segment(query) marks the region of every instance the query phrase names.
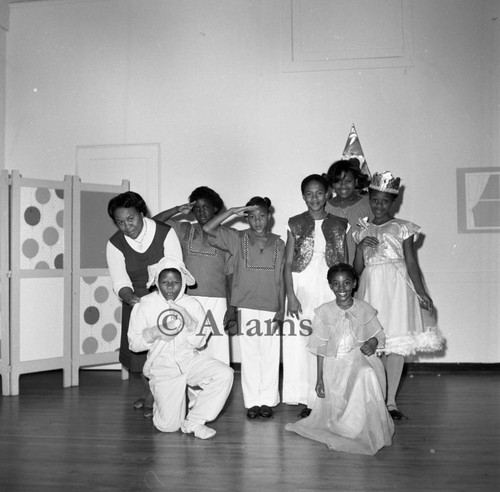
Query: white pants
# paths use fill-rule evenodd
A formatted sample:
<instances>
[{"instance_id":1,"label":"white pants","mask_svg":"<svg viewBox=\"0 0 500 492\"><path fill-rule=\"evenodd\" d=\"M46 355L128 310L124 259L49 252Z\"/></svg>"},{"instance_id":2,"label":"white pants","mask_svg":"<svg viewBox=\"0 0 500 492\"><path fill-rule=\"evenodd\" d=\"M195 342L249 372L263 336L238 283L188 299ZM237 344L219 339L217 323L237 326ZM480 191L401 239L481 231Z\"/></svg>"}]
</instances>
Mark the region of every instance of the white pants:
<instances>
[{"instance_id":1,"label":"white pants","mask_svg":"<svg viewBox=\"0 0 500 492\"><path fill-rule=\"evenodd\" d=\"M213 320L216 326L212 327L213 332L208 341L207 347L204 351L207 356L214 358L229 365L230 361L229 338L227 334L224 330L224 318L227 308L227 302L226 298L222 298L199 296L193 296L200 302L204 309L206 314L206 322L209 323Z\"/></svg>"},{"instance_id":2,"label":"white pants","mask_svg":"<svg viewBox=\"0 0 500 492\"><path fill-rule=\"evenodd\" d=\"M280 343L279 332L273 335L269 333L270 322L274 317L275 313L271 312L241 308L239 310L241 334L239 336L241 355L241 372L242 388L245 407L250 408L254 406L266 405L272 407L279 403L279 377Z\"/></svg>"},{"instance_id":3,"label":"white pants","mask_svg":"<svg viewBox=\"0 0 500 492\"><path fill-rule=\"evenodd\" d=\"M151 369L150 386L155 400L154 405L153 422L156 428L163 432L176 432L180 427L181 423L185 418L191 422L203 424L216 418L222 409L230 393L233 381L233 370L227 365L217 360L207 357L204 353L200 353L181 366L175 366L153 365ZM197 386L201 388L193 405L186 418L186 386Z\"/></svg>"},{"instance_id":4,"label":"white pants","mask_svg":"<svg viewBox=\"0 0 500 492\"><path fill-rule=\"evenodd\" d=\"M317 357L307 349L307 344L310 338L304 330L300 328L300 320L287 318L284 322L283 329L283 402L290 404L305 404L311 409L317 397L315 389L317 378ZM309 322L308 326L312 326Z\"/></svg>"}]
</instances>

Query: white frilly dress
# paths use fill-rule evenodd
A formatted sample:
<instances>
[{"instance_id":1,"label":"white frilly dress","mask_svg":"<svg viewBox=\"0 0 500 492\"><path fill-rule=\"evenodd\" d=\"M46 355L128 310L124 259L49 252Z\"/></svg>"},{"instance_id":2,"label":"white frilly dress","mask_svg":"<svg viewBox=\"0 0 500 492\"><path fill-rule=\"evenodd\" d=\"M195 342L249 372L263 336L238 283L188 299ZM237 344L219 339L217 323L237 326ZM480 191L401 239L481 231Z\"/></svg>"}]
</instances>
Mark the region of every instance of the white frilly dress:
<instances>
[{"instance_id":1,"label":"white frilly dress","mask_svg":"<svg viewBox=\"0 0 500 492\"><path fill-rule=\"evenodd\" d=\"M378 311L378 318L383 327L386 336L385 353L406 356L413 355L419 352L434 352L443 348L444 340L437 327L435 320L420 308L418 297L414 290L406 265L402 243L411 236L417 237L421 229L417 224L398 219L393 219L381 225L365 222L363 227L353 234L356 244L369 235L379 239L379 245L375 248L364 248L365 267L360 279L356 297L367 302Z\"/></svg>"},{"instance_id":2,"label":"white frilly dress","mask_svg":"<svg viewBox=\"0 0 500 492\"><path fill-rule=\"evenodd\" d=\"M373 337L379 339L379 347L384 345L384 333L373 308L363 301L354 299L354 304L347 310L340 309L334 300L317 308L313 324L313 331L307 348L313 353L324 357L323 378L325 390L325 398L316 398L310 416L292 424L286 424L286 430L292 431L304 437L324 443L332 450L367 455L373 455L384 446L391 445L394 428L393 420L387 410L385 402L385 388L386 382L384 368L379 358L375 355L368 357L362 354L360 348L364 342Z\"/></svg>"}]
</instances>

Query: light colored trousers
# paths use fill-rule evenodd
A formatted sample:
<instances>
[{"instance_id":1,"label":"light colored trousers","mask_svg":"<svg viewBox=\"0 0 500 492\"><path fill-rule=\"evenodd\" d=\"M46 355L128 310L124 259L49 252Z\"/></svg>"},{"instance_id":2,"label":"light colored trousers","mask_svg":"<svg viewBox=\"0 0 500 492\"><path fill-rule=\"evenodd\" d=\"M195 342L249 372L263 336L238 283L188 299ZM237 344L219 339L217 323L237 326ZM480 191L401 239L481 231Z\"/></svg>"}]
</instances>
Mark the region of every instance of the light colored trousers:
<instances>
[{"instance_id":1,"label":"light colored trousers","mask_svg":"<svg viewBox=\"0 0 500 492\"><path fill-rule=\"evenodd\" d=\"M241 334L239 336L241 356L241 375L244 404L246 408L265 405L272 407L279 403L279 373L280 351L280 338L279 333L269 334L270 321L274 318L275 313L267 311L239 308Z\"/></svg>"},{"instance_id":2,"label":"light colored trousers","mask_svg":"<svg viewBox=\"0 0 500 492\"><path fill-rule=\"evenodd\" d=\"M231 391L233 380L233 370L227 365L202 353L194 353L193 357L179 365L173 366L163 365L159 359L151 366L150 385L155 400L154 405L153 423L161 432L176 432L180 427L181 423L185 418L191 422L203 424L216 418L222 409ZM201 388L186 418L186 386L196 386Z\"/></svg>"}]
</instances>

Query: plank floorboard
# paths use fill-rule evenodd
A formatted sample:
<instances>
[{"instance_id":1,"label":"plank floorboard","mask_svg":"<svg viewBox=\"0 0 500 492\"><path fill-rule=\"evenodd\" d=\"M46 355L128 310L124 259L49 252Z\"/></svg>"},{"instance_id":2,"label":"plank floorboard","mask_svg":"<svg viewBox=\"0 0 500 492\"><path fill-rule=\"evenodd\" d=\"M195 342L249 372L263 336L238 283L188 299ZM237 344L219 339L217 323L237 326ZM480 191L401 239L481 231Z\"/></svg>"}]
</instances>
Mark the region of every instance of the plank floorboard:
<instances>
[{"instance_id":1,"label":"plank floorboard","mask_svg":"<svg viewBox=\"0 0 500 492\"><path fill-rule=\"evenodd\" d=\"M212 425L218 431L214 440L202 441L181 433L163 434L154 429L151 422L132 409L132 403L141 390L139 379L121 381L119 371L81 371L79 387L62 389L62 372L56 371L21 376L19 397L0 397L0 491L171 491L280 491L349 490L366 491L500 491L500 373L419 373L406 375L398 399L401 408L411 419L397 423L393 445L370 457L329 451L324 445L285 431L283 425L296 420L300 407L279 405L273 420L246 420L242 400L240 378L237 372L233 391L223 413Z\"/></svg>"}]
</instances>

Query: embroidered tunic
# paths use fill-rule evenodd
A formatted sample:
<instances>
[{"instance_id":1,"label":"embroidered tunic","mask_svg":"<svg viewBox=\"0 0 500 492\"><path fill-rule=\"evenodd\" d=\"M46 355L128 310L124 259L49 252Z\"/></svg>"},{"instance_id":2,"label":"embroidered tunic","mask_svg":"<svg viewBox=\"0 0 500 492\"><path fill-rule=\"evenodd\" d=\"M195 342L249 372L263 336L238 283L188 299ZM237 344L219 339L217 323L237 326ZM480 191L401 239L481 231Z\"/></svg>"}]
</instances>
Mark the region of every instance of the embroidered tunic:
<instances>
[{"instance_id":1,"label":"embroidered tunic","mask_svg":"<svg viewBox=\"0 0 500 492\"><path fill-rule=\"evenodd\" d=\"M265 246L261 251L258 245L252 242L247 230L239 231L233 229L218 227L217 236L210 238L210 244L230 253L232 257L234 270L231 297L231 305L244 308L277 312L280 307L280 300L279 296L282 279L282 268L284 260L285 245L279 236L270 233Z\"/></svg>"},{"instance_id":2,"label":"embroidered tunic","mask_svg":"<svg viewBox=\"0 0 500 492\"><path fill-rule=\"evenodd\" d=\"M227 252L213 246L208 241L204 241L201 228L198 224L194 224L172 220L167 223L175 230L181 244L184 262L187 268L192 274L196 281L196 285L188 288L187 294L195 296L215 297L222 298L226 298L226 276L228 272L228 263L230 255Z\"/></svg>"}]
</instances>

